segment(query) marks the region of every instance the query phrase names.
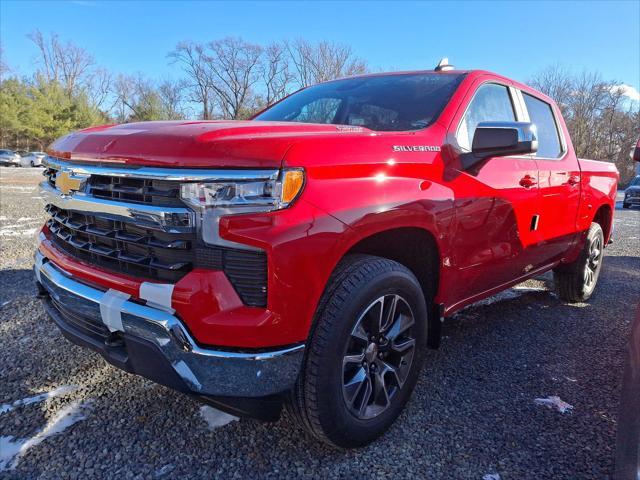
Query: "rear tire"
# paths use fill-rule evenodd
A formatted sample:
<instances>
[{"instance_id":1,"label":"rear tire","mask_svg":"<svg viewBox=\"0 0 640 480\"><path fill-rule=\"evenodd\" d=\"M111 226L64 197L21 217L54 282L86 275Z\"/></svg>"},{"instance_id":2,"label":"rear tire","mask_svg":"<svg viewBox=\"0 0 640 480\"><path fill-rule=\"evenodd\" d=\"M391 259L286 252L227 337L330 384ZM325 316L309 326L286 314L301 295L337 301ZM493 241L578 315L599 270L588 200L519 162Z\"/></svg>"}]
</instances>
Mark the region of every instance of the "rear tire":
<instances>
[{"instance_id":1,"label":"rear tire","mask_svg":"<svg viewBox=\"0 0 640 480\"><path fill-rule=\"evenodd\" d=\"M624 203L623 202L623 207L624 209L628 209L630 208L630 204Z\"/></svg>"},{"instance_id":2,"label":"rear tire","mask_svg":"<svg viewBox=\"0 0 640 480\"><path fill-rule=\"evenodd\" d=\"M395 261L367 255L350 255L341 261L329 281L316 313L315 322L307 346L303 368L293 392L288 407L305 429L318 439L337 447L348 448L364 446L382 435L391 425L407 403L418 379L424 358L427 333L427 306L419 282L410 270Z\"/></svg>"},{"instance_id":3,"label":"rear tire","mask_svg":"<svg viewBox=\"0 0 640 480\"><path fill-rule=\"evenodd\" d=\"M554 280L557 292L560 298L564 301L571 303L580 303L589 299L594 292L599 276L602 265L604 253L604 235L601 226L596 223L592 223L590 227L582 250L578 258L572 263L557 267L554 271Z\"/></svg>"}]
</instances>

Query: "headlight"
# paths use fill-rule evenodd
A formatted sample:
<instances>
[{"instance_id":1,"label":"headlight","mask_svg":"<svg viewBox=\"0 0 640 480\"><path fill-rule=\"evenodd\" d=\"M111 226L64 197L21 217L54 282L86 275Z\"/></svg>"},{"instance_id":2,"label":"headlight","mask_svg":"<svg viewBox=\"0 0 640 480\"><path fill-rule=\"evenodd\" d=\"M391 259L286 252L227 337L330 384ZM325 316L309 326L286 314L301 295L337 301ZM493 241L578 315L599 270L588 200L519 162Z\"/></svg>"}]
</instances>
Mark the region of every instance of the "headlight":
<instances>
[{"instance_id":1,"label":"headlight","mask_svg":"<svg viewBox=\"0 0 640 480\"><path fill-rule=\"evenodd\" d=\"M304 184L304 172L300 169L287 169L282 172L281 178L251 181L224 181L200 183L186 183L181 186L181 198L190 205L198 209L246 207L241 208L243 212L276 210L287 207L299 194Z\"/></svg>"},{"instance_id":2,"label":"headlight","mask_svg":"<svg viewBox=\"0 0 640 480\"><path fill-rule=\"evenodd\" d=\"M266 212L286 208L298 197L304 185L304 171L300 169L284 169L277 178L254 178L247 180L224 179L211 182L185 183L181 185L181 199L198 211L199 229L203 241L208 244L238 248L253 248L248 246L229 241L220 237L219 226L220 218L224 216L245 213Z\"/></svg>"}]
</instances>

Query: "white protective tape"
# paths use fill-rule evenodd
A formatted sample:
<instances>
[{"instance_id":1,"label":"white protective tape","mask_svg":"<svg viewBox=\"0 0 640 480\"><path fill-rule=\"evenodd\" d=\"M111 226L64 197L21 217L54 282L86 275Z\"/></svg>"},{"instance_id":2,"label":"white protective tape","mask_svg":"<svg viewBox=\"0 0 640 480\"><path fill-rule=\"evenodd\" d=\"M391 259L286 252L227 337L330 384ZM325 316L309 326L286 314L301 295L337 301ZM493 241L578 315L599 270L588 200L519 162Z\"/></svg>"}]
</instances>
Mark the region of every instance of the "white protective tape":
<instances>
[{"instance_id":1,"label":"white protective tape","mask_svg":"<svg viewBox=\"0 0 640 480\"><path fill-rule=\"evenodd\" d=\"M147 301L147 305L153 308L157 308L172 313L175 311L171 306L171 301L174 284L163 284L144 282L140 285L139 294L141 298Z\"/></svg>"},{"instance_id":2,"label":"white protective tape","mask_svg":"<svg viewBox=\"0 0 640 480\"><path fill-rule=\"evenodd\" d=\"M102 321L111 332L118 331L124 332L121 315L121 310L123 303L129 299L130 295L110 288L103 296L100 301L100 310Z\"/></svg>"}]
</instances>

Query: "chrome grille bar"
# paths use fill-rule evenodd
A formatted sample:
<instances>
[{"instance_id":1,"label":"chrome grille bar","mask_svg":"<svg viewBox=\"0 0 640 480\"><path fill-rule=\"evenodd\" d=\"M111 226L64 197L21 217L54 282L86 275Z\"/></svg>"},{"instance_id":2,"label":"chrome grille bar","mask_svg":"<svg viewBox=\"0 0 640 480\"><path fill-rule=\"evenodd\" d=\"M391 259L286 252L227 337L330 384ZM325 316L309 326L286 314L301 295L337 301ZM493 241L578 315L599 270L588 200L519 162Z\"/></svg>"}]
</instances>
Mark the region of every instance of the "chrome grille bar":
<instances>
[{"instance_id":1,"label":"chrome grille bar","mask_svg":"<svg viewBox=\"0 0 640 480\"><path fill-rule=\"evenodd\" d=\"M248 181L276 179L279 173L279 169L264 169L260 170L250 169L203 169L148 167L130 167L118 165L103 166L72 163L50 157L46 157L43 162L47 166L59 170L63 169L78 175L99 175L117 177L133 177L137 178L186 182L210 182L226 180L239 181Z\"/></svg>"}]
</instances>

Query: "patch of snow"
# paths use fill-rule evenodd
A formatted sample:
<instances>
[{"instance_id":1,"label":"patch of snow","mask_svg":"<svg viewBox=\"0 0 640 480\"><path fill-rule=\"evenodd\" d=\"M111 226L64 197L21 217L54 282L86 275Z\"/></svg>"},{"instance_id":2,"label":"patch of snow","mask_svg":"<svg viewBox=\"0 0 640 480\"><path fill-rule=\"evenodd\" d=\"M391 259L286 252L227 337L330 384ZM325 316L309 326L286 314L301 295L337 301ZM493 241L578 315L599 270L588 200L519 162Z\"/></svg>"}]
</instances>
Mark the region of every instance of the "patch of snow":
<instances>
[{"instance_id":1,"label":"patch of snow","mask_svg":"<svg viewBox=\"0 0 640 480\"><path fill-rule=\"evenodd\" d=\"M568 403L562 400L557 396L552 396L545 398L537 398L533 401L538 405L546 406L549 408L558 410L561 413L571 413L574 407Z\"/></svg>"},{"instance_id":2,"label":"patch of snow","mask_svg":"<svg viewBox=\"0 0 640 480\"><path fill-rule=\"evenodd\" d=\"M204 405L200 407L200 414L202 418L206 421L208 425L210 430L213 430L220 427L228 424L233 421L237 421L239 418L221 411L209 406Z\"/></svg>"},{"instance_id":3,"label":"patch of snow","mask_svg":"<svg viewBox=\"0 0 640 480\"><path fill-rule=\"evenodd\" d=\"M156 478L160 478L166 475L171 472L176 468L173 464L166 464L159 469L155 471L154 476Z\"/></svg>"},{"instance_id":4,"label":"patch of snow","mask_svg":"<svg viewBox=\"0 0 640 480\"><path fill-rule=\"evenodd\" d=\"M18 407L35 403L41 402L54 397L64 395L74 391L78 388L73 385L64 385L59 387L58 387L51 391L42 393L29 397L17 400L12 403L0 405L0 414L2 414L13 410Z\"/></svg>"},{"instance_id":5,"label":"patch of snow","mask_svg":"<svg viewBox=\"0 0 640 480\"><path fill-rule=\"evenodd\" d=\"M49 437L62 433L68 428L78 422L85 419L88 412L91 406L91 401L83 403L76 401L58 412L44 427L31 438L15 438L11 436L6 436L0 437L0 471L12 470L15 469L21 457L25 455L29 449L43 442Z\"/></svg>"},{"instance_id":6,"label":"patch of snow","mask_svg":"<svg viewBox=\"0 0 640 480\"><path fill-rule=\"evenodd\" d=\"M26 192L34 190L37 187L29 186L11 186L3 185L2 188L4 190L13 190Z\"/></svg>"},{"instance_id":7,"label":"patch of snow","mask_svg":"<svg viewBox=\"0 0 640 480\"><path fill-rule=\"evenodd\" d=\"M38 228L32 228L24 230L15 230L11 228L3 228L5 229L0 229L0 236L25 236L34 235L37 229Z\"/></svg>"},{"instance_id":8,"label":"patch of snow","mask_svg":"<svg viewBox=\"0 0 640 480\"><path fill-rule=\"evenodd\" d=\"M11 303L11 301L4 301L6 302L2 302L2 305L1 303L0 308L5 306Z\"/></svg>"},{"instance_id":9,"label":"patch of snow","mask_svg":"<svg viewBox=\"0 0 640 480\"><path fill-rule=\"evenodd\" d=\"M17 222L26 222L35 220L39 220L37 218L33 217L21 217L17 219Z\"/></svg>"},{"instance_id":10,"label":"patch of snow","mask_svg":"<svg viewBox=\"0 0 640 480\"><path fill-rule=\"evenodd\" d=\"M565 376L564 377L565 379L570 382L575 382L573 383L577 382L577 379L571 377Z\"/></svg>"},{"instance_id":11,"label":"patch of snow","mask_svg":"<svg viewBox=\"0 0 640 480\"><path fill-rule=\"evenodd\" d=\"M487 474L483 475L482 480L501 480L501 478L499 474L497 473L489 473L491 474Z\"/></svg>"}]
</instances>

